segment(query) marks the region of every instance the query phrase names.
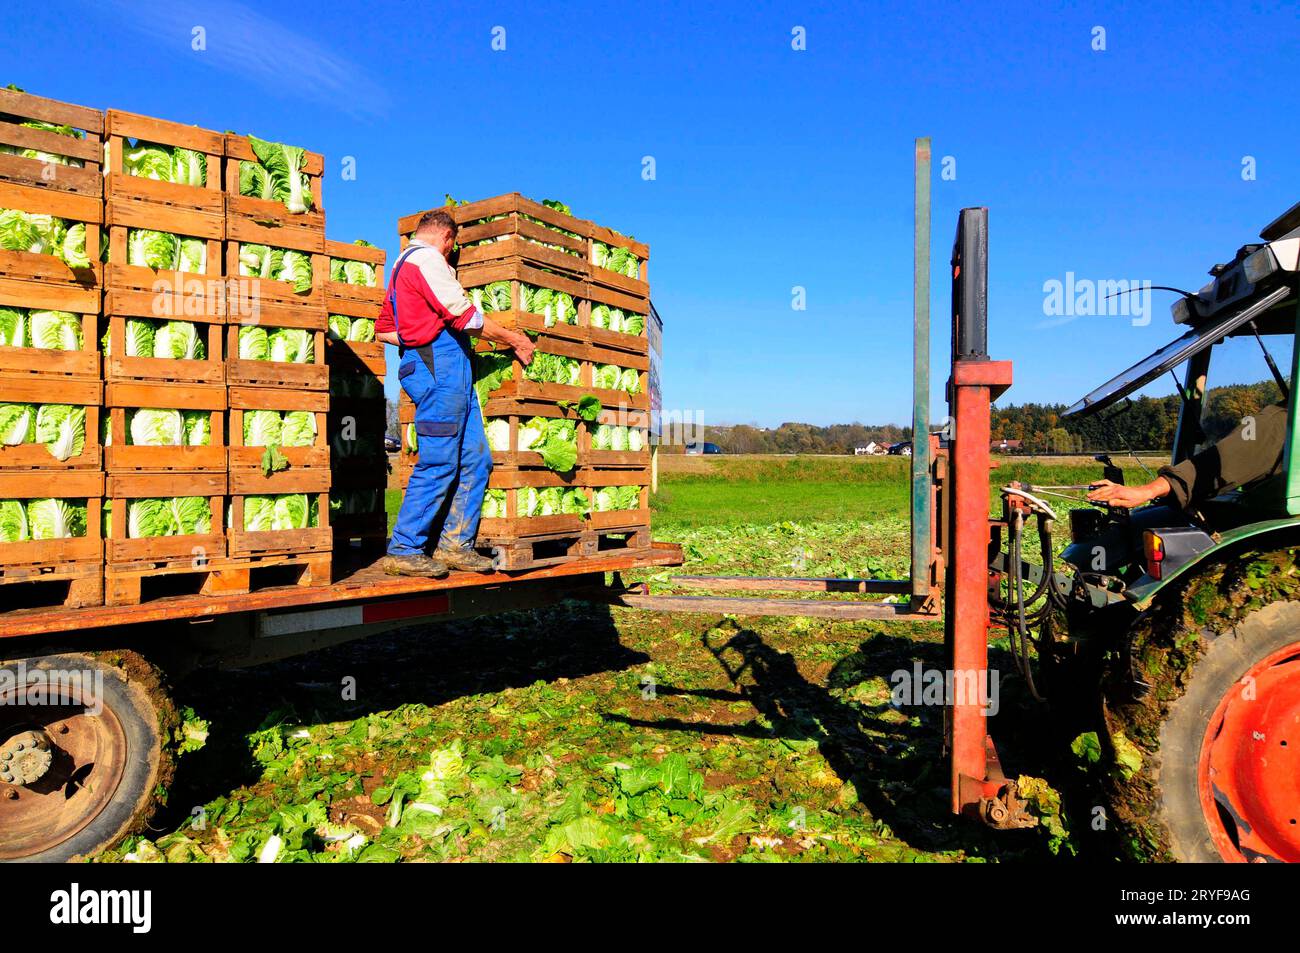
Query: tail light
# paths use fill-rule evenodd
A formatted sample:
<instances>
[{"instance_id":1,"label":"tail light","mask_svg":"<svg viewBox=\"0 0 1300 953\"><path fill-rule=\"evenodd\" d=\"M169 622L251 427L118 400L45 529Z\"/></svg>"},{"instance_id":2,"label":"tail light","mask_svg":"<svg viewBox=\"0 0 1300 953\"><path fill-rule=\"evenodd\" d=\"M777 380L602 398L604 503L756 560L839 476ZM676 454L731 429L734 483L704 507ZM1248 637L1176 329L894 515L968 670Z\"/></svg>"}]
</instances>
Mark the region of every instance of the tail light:
<instances>
[{"instance_id":1,"label":"tail light","mask_svg":"<svg viewBox=\"0 0 1300 953\"><path fill-rule=\"evenodd\" d=\"M1161 580L1165 550L1163 540L1155 531L1145 531L1143 538L1146 573L1154 579Z\"/></svg>"}]
</instances>

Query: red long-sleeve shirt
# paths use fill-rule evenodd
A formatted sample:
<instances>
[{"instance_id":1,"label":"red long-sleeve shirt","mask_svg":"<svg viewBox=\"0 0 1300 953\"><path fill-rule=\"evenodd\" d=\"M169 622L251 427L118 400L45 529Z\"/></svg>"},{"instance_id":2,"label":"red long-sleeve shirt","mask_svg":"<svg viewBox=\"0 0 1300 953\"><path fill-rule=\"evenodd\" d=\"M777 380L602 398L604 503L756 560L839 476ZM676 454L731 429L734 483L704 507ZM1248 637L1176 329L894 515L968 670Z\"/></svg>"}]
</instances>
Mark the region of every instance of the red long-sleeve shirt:
<instances>
[{"instance_id":1,"label":"red long-sleeve shirt","mask_svg":"<svg viewBox=\"0 0 1300 953\"><path fill-rule=\"evenodd\" d=\"M436 248L419 240L413 240L410 247L414 247L399 270L395 268L374 328L379 333L398 331L400 340L407 346L420 346L430 343L447 327L457 330L476 330L482 327L483 317L466 295L458 281L455 272ZM395 323L392 304L394 288L399 321Z\"/></svg>"}]
</instances>

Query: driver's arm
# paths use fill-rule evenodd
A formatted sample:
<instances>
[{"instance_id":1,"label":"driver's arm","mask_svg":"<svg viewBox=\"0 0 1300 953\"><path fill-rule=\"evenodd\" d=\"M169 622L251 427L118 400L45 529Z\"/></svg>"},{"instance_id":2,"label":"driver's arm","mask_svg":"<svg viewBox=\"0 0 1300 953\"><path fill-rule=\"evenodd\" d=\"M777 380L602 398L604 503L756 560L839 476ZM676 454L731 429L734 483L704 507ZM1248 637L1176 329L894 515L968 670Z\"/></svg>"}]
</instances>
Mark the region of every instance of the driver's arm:
<instances>
[{"instance_id":1,"label":"driver's arm","mask_svg":"<svg viewBox=\"0 0 1300 953\"><path fill-rule=\"evenodd\" d=\"M1173 505L1185 510L1230 489L1254 483L1280 472L1288 425L1287 413L1283 405L1275 404L1262 409L1212 446L1177 464L1161 467L1156 479L1142 486L1126 487L1103 481L1087 496L1089 500L1126 508L1134 507L1164 497Z\"/></svg>"}]
</instances>

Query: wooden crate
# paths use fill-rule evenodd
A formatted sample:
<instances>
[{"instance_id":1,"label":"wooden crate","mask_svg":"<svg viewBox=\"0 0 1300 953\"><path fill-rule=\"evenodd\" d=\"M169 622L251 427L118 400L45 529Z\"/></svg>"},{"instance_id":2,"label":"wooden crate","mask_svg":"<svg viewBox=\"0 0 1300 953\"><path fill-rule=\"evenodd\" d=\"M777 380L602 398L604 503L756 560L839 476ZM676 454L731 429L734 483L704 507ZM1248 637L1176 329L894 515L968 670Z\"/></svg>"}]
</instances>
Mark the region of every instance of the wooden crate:
<instances>
[{"instance_id":1,"label":"wooden crate","mask_svg":"<svg viewBox=\"0 0 1300 953\"><path fill-rule=\"evenodd\" d=\"M221 384L115 381L105 384L104 404L110 420L110 441L105 454L106 469L111 473L144 472L216 471L224 474L227 464L224 439L227 402L226 387ZM126 443L128 409L160 408L209 412L211 420L211 444L207 446L133 446Z\"/></svg>"},{"instance_id":2,"label":"wooden crate","mask_svg":"<svg viewBox=\"0 0 1300 953\"><path fill-rule=\"evenodd\" d=\"M0 144L74 158L84 163L80 168L14 155L0 154L0 181L98 198L102 195L103 114L98 110L57 101L14 90L0 89ZM81 138L68 137L51 131L26 127L21 123L31 120L69 126L82 132Z\"/></svg>"},{"instance_id":3,"label":"wooden crate","mask_svg":"<svg viewBox=\"0 0 1300 953\"><path fill-rule=\"evenodd\" d=\"M197 318L185 320L195 323L204 342L206 354L203 360L190 360L132 356L126 356L125 337L127 321L135 317L149 318L149 315L126 315L118 313L105 316L109 334L108 354L104 357L104 379L110 382L167 382L221 385L225 383L225 363L223 356L224 323Z\"/></svg>"},{"instance_id":4,"label":"wooden crate","mask_svg":"<svg viewBox=\"0 0 1300 953\"><path fill-rule=\"evenodd\" d=\"M540 452L518 448L520 423L535 417L560 418L574 420L579 452L582 444L582 422L571 409L566 409L551 401L500 398L489 400L483 412L485 428L490 421L500 418L508 420L510 427L510 447L506 450L492 450L493 466L512 468L532 468L545 466Z\"/></svg>"},{"instance_id":5,"label":"wooden crate","mask_svg":"<svg viewBox=\"0 0 1300 953\"><path fill-rule=\"evenodd\" d=\"M81 320L82 346L79 350L69 351L43 348L0 346L0 374L33 376L45 380L48 386L54 386L57 380L98 380L101 376L99 345L100 335L97 303L93 305L86 295L98 302L98 290L87 292L81 290L23 281L0 279L0 306L30 311L53 310L75 312Z\"/></svg>"},{"instance_id":6,"label":"wooden crate","mask_svg":"<svg viewBox=\"0 0 1300 953\"><path fill-rule=\"evenodd\" d=\"M345 341L329 338L325 345L326 362L331 376L351 376L366 375L375 377L382 381L385 377L387 369L386 358L386 345L379 341L368 342Z\"/></svg>"},{"instance_id":7,"label":"wooden crate","mask_svg":"<svg viewBox=\"0 0 1300 953\"><path fill-rule=\"evenodd\" d=\"M505 397L550 401L576 401L587 395L598 397L603 406L637 410L649 410L648 378L649 356L578 343L543 332L536 340L536 351L572 358L582 363L578 385L535 382L524 378L524 368L512 354L512 376L489 394L489 399ZM638 370L638 392L632 395L620 390L595 387L593 372L595 364L610 364ZM475 348L482 354L496 349L485 341L479 341Z\"/></svg>"},{"instance_id":8,"label":"wooden crate","mask_svg":"<svg viewBox=\"0 0 1300 953\"><path fill-rule=\"evenodd\" d=\"M385 460L366 461L367 467L333 471L331 479L331 496L358 491L374 493L377 505L372 510L348 514L331 513L331 526L336 550L358 545L367 551L382 548L388 540L388 520L385 508L385 494L388 482L388 474Z\"/></svg>"},{"instance_id":9,"label":"wooden crate","mask_svg":"<svg viewBox=\"0 0 1300 953\"><path fill-rule=\"evenodd\" d=\"M648 433L650 420L648 411L627 411L615 409L603 409L594 423L583 421L579 431L579 467L636 467L647 468L647 480L651 457ZM597 426L602 425L635 427L644 431L642 450L637 451L593 450L594 433Z\"/></svg>"},{"instance_id":10,"label":"wooden crate","mask_svg":"<svg viewBox=\"0 0 1300 953\"><path fill-rule=\"evenodd\" d=\"M571 216L526 197L517 192L513 192L461 205L448 205L441 208L451 214L459 228L466 228L475 223L499 216L514 217L528 216L587 238L592 226L591 222ZM420 218L428 209L401 217L398 222L399 236L405 241L412 235ZM554 230L548 230L547 234L555 234Z\"/></svg>"},{"instance_id":11,"label":"wooden crate","mask_svg":"<svg viewBox=\"0 0 1300 953\"><path fill-rule=\"evenodd\" d=\"M293 447L280 447L280 452L288 462L290 468L272 475L275 479L302 469L327 468L330 464L330 451L327 426L327 412L330 406L329 394L319 391L298 391L285 388L269 388L238 386L230 386L228 392L230 418L228 460L232 476L236 470L255 470L261 475L261 462L267 447L244 445L243 418L246 411L263 410L312 412L316 419L317 433L313 446Z\"/></svg>"},{"instance_id":12,"label":"wooden crate","mask_svg":"<svg viewBox=\"0 0 1300 953\"><path fill-rule=\"evenodd\" d=\"M469 289L484 286L497 281L512 281L512 301L517 307L519 300L518 283L523 282L535 286L568 293L574 298L576 304L586 298L588 282L547 271L521 260L505 260L462 266L457 271L458 279L463 288Z\"/></svg>"},{"instance_id":13,"label":"wooden crate","mask_svg":"<svg viewBox=\"0 0 1300 953\"><path fill-rule=\"evenodd\" d=\"M590 281L585 286L584 306L580 311L580 323L588 329L587 338L592 344L617 350L623 350L649 356L649 340L646 332L636 335L591 326L591 310L597 303L626 312L645 316L645 325L648 330L650 319L650 303L648 297L640 297Z\"/></svg>"},{"instance_id":14,"label":"wooden crate","mask_svg":"<svg viewBox=\"0 0 1300 953\"><path fill-rule=\"evenodd\" d=\"M227 383L231 386L241 385L290 390L305 390L327 392L329 385L329 370L326 364L326 313L322 310L311 308L296 308L263 319L256 325L266 329L268 334L278 328L305 329L313 334L313 359L311 363L299 363L268 360L244 360L239 357L239 335L245 324L227 324L227 356L225 374Z\"/></svg>"},{"instance_id":15,"label":"wooden crate","mask_svg":"<svg viewBox=\"0 0 1300 953\"><path fill-rule=\"evenodd\" d=\"M327 278L325 286L326 307L329 313L374 319L378 314L383 301L385 290L384 269L386 261L386 252L382 249L334 241L326 239L324 251L330 265L336 259L367 262L376 268L376 287L367 287L332 281Z\"/></svg>"},{"instance_id":16,"label":"wooden crate","mask_svg":"<svg viewBox=\"0 0 1300 953\"><path fill-rule=\"evenodd\" d=\"M489 479L489 489L507 489L507 517L481 520L479 540L500 541L530 536L648 526L650 517L648 495L649 471L582 467L570 474L561 475L545 469L495 469ZM595 488L633 485L642 486L641 505L637 510L594 512L585 518L577 513L540 517L524 517L517 514L516 497L511 491L525 487Z\"/></svg>"},{"instance_id":17,"label":"wooden crate","mask_svg":"<svg viewBox=\"0 0 1300 953\"><path fill-rule=\"evenodd\" d=\"M226 237L228 241L260 244L323 255L325 249L325 220L321 187L324 159L320 154L307 152L304 170L308 176L313 200L312 210L302 213L291 213L282 202L240 195L239 187L239 171L241 161L257 161L246 135L225 134L225 191ZM328 260L324 265L328 276Z\"/></svg>"},{"instance_id":18,"label":"wooden crate","mask_svg":"<svg viewBox=\"0 0 1300 953\"><path fill-rule=\"evenodd\" d=\"M331 463L337 472L359 469L363 471L378 465L382 470L373 472L387 472L384 438L386 427L386 409L384 399L338 399L331 397L328 418L329 443L331 451Z\"/></svg>"},{"instance_id":19,"label":"wooden crate","mask_svg":"<svg viewBox=\"0 0 1300 953\"><path fill-rule=\"evenodd\" d=\"M102 467L100 409L103 387L100 381L45 377L30 374L26 375L0 375L0 403L55 404L77 405L85 407L85 439L82 452L64 461L58 460L45 445L31 442L15 445L0 445L0 470L25 469L47 473L51 484L46 496L60 491L61 479L55 475L62 471L91 469L99 471Z\"/></svg>"},{"instance_id":20,"label":"wooden crate","mask_svg":"<svg viewBox=\"0 0 1300 953\"><path fill-rule=\"evenodd\" d=\"M228 553L233 557L261 557L331 551L333 544L333 533L329 519L329 498L330 472L328 468L292 468L266 477L260 470L236 470L230 472L231 522L227 532ZM303 529L262 531L244 530L244 505L246 496L304 494L316 497L319 525Z\"/></svg>"},{"instance_id":21,"label":"wooden crate","mask_svg":"<svg viewBox=\"0 0 1300 953\"><path fill-rule=\"evenodd\" d=\"M309 325L298 322L309 321L311 327L327 328L324 287L328 258L322 254L312 254L313 286L308 292L298 293L290 282L241 276L239 268L239 242L227 241L225 245L226 305L227 321L232 324L264 324L281 327L303 327Z\"/></svg>"},{"instance_id":22,"label":"wooden crate","mask_svg":"<svg viewBox=\"0 0 1300 953\"><path fill-rule=\"evenodd\" d=\"M593 283L624 292L635 297L648 299L650 294L648 279L648 259L650 251L648 245L625 236L611 229L593 224L588 237L591 242L599 242L611 247L626 247L640 260L639 277L634 279L590 263L589 276ZM590 250L587 261L591 262Z\"/></svg>"},{"instance_id":23,"label":"wooden crate","mask_svg":"<svg viewBox=\"0 0 1300 953\"><path fill-rule=\"evenodd\" d=\"M100 197L16 184L0 181L0 208L18 210L34 214L46 214L61 218L71 225L82 224L86 226L89 267L74 269L52 254L0 249L0 280L7 282L23 282L49 288L61 288L67 291L82 291L81 295L70 295L64 299L69 306L62 309L80 313L98 312L99 306L99 292L103 277L103 266L99 259L103 209Z\"/></svg>"},{"instance_id":24,"label":"wooden crate","mask_svg":"<svg viewBox=\"0 0 1300 953\"><path fill-rule=\"evenodd\" d=\"M106 497L113 503L105 545L105 564L120 570L201 569L209 562L224 557L226 553L224 528L227 479L225 471L170 472L145 472L107 473ZM205 497L209 502L211 521L208 533L132 539L128 534L128 507L131 500L146 498L167 499L175 497Z\"/></svg>"},{"instance_id":25,"label":"wooden crate","mask_svg":"<svg viewBox=\"0 0 1300 953\"><path fill-rule=\"evenodd\" d=\"M34 540L0 544L0 584L30 581L49 581L71 577L59 571L65 567L91 568L98 574L101 570L104 548L101 517L105 485L104 474L100 471L85 469L72 471L57 471L46 474L41 471L0 472L0 500L11 499L31 500L53 496L62 499L87 501L87 536L68 539Z\"/></svg>"}]
</instances>

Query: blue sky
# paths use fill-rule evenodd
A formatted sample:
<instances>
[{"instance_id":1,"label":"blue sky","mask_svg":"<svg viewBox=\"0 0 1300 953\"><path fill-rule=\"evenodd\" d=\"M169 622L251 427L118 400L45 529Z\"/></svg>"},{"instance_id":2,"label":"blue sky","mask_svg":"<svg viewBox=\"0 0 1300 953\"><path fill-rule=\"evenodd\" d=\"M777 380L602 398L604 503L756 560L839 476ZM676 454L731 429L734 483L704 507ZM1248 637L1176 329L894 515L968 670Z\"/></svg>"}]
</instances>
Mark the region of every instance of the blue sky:
<instances>
[{"instance_id":1,"label":"blue sky","mask_svg":"<svg viewBox=\"0 0 1300 953\"><path fill-rule=\"evenodd\" d=\"M1196 289L1206 273L1295 200L1300 136L1293 81L1300 69L1296 9L1279 3L1122 4L592 4L359 4L101 3L8 4L0 18L6 80L42 95L288 141L327 155L326 225L333 239L364 237L396 252L396 218L454 195L474 199L513 190L568 202L576 213L648 241L653 297L666 322L664 406L702 412L708 422L904 422L910 416L912 141L927 134L934 142L934 413L941 415L947 364L948 254L959 207L990 206L990 339L993 356L1015 361L1015 384L1006 401L1071 401L1175 335L1162 293L1145 328L1122 317L1086 317L1045 328L1043 283L1053 278L1136 279ZM1218 380L1264 378L1264 364L1241 348ZM794 286L807 288L807 311L790 308ZM356 157L357 180L340 179L343 157ZM955 180L937 175L943 156L955 158ZM194 27L206 29L206 51L190 49ZM495 26L505 27L506 51L490 49ZM790 48L795 26L806 28L806 50ZM1092 50L1094 27L1105 28L1105 51ZM646 155L655 157L656 179L640 176ZM1256 178L1242 179L1245 156L1255 157Z\"/></svg>"}]
</instances>

